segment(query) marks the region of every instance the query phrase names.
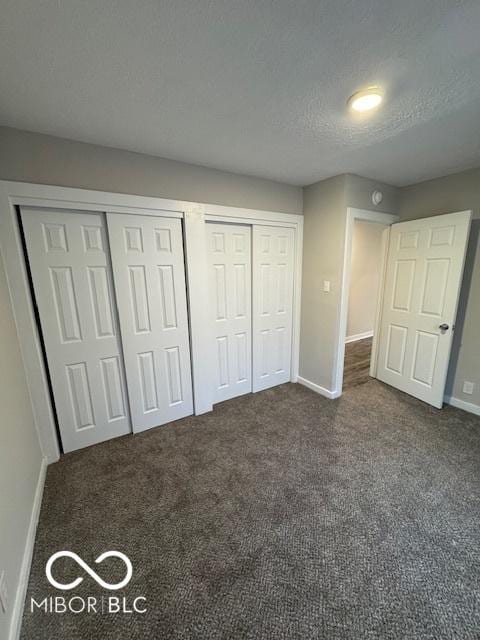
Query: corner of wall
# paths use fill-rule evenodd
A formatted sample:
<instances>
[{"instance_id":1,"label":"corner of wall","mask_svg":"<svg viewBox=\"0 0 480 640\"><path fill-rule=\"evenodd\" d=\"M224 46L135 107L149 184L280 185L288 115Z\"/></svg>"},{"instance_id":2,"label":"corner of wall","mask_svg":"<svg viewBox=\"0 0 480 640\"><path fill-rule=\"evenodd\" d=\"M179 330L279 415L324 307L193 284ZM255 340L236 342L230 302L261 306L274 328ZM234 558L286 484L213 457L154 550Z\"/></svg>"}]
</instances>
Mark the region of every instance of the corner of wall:
<instances>
[{"instance_id":1,"label":"corner of wall","mask_svg":"<svg viewBox=\"0 0 480 640\"><path fill-rule=\"evenodd\" d=\"M343 265L342 253L346 216L346 176L341 174L308 186L304 190L304 242L300 363L300 377L305 385L329 397L334 397L335 391L333 373L336 354L335 349L339 308L341 297L341 281ZM330 292L324 291L324 281L330 282Z\"/></svg>"},{"instance_id":2,"label":"corner of wall","mask_svg":"<svg viewBox=\"0 0 480 640\"><path fill-rule=\"evenodd\" d=\"M399 210L401 193L399 188L382 182L354 174L346 174L346 206L387 213L397 214ZM382 191L383 199L379 205L375 205L372 201L372 195L374 191Z\"/></svg>"}]
</instances>

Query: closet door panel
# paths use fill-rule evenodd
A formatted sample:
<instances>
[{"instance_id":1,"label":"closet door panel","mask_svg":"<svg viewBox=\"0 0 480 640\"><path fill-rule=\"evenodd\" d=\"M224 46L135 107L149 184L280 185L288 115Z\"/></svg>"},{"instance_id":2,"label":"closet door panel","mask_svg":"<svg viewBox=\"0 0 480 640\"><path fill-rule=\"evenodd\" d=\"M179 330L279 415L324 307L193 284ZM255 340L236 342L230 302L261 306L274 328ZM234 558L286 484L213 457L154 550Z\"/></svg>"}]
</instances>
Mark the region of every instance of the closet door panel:
<instances>
[{"instance_id":1,"label":"closet door panel","mask_svg":"<svg viewBox=\"0 0 480 640\"><path fill-rule=\"evenodd\" d=\"M110 261L104 214L28 208L22 208L21 214L34 290L46 352L62 443L65 453L131 432L125 388L124 369L114 304Z\"/></svg>"},{"instance_id":2,"label":"closet door panel","mask_svg":"<svg viewBox=\"0 0 480 640\"><path fill-rule=\"evenodd\" d=\"M193 414L193 407L189 339L182 227L180 219L128 214L108 214L107 218L124 353L133 427L135 433Z\"/></svg>"},{"instance_id":3,"label":"closet door panel","mask_svg":"<svg viewBox=\"0 0 480 640\"><path fill-rule=\"evenodd\" d=\"M253 391L257 391L289 381L291 376L291 357L293 302L294 264L294 230L289 228L254 225L253 232Z\"/></svg>"},{"instance_id":4,"label":"closet door panel","mask_svg":"<svg viewBox=\"0 0 480 640\"><path fill-rule=\"evenodd\" d=\"M251 368L251 228L247 226L207 223L207 248L209 264L209 281L212 335L211 342L211 350L215 378L213 382L214 392L214 403L229 399L252 391Z\"/></svg>"}]
</instances>

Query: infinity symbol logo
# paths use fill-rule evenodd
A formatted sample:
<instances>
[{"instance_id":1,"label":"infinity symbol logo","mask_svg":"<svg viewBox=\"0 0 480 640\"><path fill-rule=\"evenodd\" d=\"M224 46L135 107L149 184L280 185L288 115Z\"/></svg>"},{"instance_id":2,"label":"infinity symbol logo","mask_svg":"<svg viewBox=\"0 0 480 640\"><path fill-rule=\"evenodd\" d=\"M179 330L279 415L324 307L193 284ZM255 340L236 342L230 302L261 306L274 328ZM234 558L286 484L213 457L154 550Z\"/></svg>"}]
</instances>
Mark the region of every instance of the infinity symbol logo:
<instances>
[{"instance_id":1,"label":"infinity symbol logo","mask_svg":"<svg viewBox=\"0 0 480 640\"><path fill-rule=\"evenodd\" d=\"M106 582L94 571L76 554L70 551L63 550L53 554L47 562L45 571L47 578L52 585L58 589L63 590L70 590L76 587L83 581L84 577L77 577L73 582L66 584L60 583L53 578L52 573L52 567L55 561L61 557L70 557L89 575L102 587L109 590L117 590L122 588L127 585L131 578L133 572L132 565L129 558L124 554L114 550L105 552L96 558L95 563L99 564L109 557L115 557L119 558L125 563L127 570L126 576L121 582L114 584L110 584Z\"/></svg>"}]
</instances>

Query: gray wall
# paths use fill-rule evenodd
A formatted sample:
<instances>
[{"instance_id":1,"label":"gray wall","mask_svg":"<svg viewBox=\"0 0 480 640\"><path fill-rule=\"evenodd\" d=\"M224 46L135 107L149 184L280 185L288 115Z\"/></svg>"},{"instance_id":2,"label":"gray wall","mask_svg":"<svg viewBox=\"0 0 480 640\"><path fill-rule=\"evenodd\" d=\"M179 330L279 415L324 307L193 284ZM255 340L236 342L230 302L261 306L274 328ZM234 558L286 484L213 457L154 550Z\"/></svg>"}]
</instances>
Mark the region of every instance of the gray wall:
<instances>
[{"instance_id":1,"label":"gray wall","mask_svg":"<svg viewBox=\"0 0 480 640\"><path fill-rule=\"evenodd\" d=\"M302 285L302 301L300 347L300 376L329 390L333 389L333 369L335 360L338 313L341 294L340 290L341 282L342 253L345 225L345 190L346 176L342 175L325 180L304 189L304 243ZM323 280L331 281L331 291L327 294L323 290Z\"/></svg>"},{"instance_id":2,"label":"gray wall","mask_svg":"<svg viewBox=\"0 0 480 640\"><path fill-rule=\"evenodd\" d=\"M338 327L341 298L341 287L345 230L347 206L396 214L398 205L398 189L354 175L343 175L331 178L309 186L304 189L304 241L301 330L300 343L300 376L330 391L335 391L334 369L336 365L336 359L338 339ZM374 189L380 189L384 194L384 199L379 207L374 207L371 201L371 194ZM323 280L331 281L331 291L327 294L323 290Z\"/></svg>"},{"instance_id":3,"label":"gray wall","mask_svg":"<svg viewBox=\"0 0 480 640\"><path fill-rule=\"evenodd\" d=\"M29 524L42 458L25 378L23 365L2 261L0 257L0 441L0 572L4 569L9 595L9 603L6 616L0 612L0 638L7 638L12 614Z\"/></svg>"},{"instance_id":4,"label":"gray wall","mask_svg":"<svg viewBox=\"0 0 480 640\"><path fill-rule=\"evenodd\" d=\"M348 337L369 332L373 332L374 328L382 259L382 235L387 226L357 219L354 223L352 243L351 272L348 305L347 327L346 336Z\"/></svg>"},{"instance_id":5,"label":"gray wall","mask_svg":"<svg viewBox=\"0 0 480 640\"><path fill-rule=\"evenodd\" d=\"M345 200L346 206L362 209L379 211L387 213L397 213L399 204L400 190L395 187L353 174L348 174L346 178L346 185ZM379 189L383 194L383 199L379 206L372 205L372 192Z\"/></svg>"},{"instance_id":6,"label":"gray wall","mask_svg":"<svg viewBox=\"0 0 480 640\"><path fill-rule=\"evenodd\" d=\"M257 178L239 175L136 153L8 128L0 127L0 179L38 183L167 198L293 213L302 213L302 188Z\"/></svg>"},{"instance_id":7,"label":"gray wall","mask_svg":"<svg viewBox=\"0 0 480 640\"><path fill-rule=\"evenodd\" d=\"M402 220L407 220L469 209L473 210L474 217L467 255L464 278L461 292L447 385L446 394L480 406L480 248L479 244L480 224L480 169L475 169L402 188L399 212ZM465 379L475 383L474 395L463 394L462 387Z\"/></svg>"}]
</instances>

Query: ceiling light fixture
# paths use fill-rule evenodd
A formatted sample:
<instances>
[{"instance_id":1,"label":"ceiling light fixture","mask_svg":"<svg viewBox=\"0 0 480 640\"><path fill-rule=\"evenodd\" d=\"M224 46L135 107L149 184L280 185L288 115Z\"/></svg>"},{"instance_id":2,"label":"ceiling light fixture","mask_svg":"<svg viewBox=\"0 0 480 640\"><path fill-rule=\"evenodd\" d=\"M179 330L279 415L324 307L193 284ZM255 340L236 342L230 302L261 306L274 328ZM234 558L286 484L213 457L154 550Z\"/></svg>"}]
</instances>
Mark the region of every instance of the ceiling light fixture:
<instances>
[{"instance_id":1,"label":"ceiling light fixture","mask_svg":"<svg viewBox=\"0 0 480 640\"><path fill-rule=\"evenodd\" d=\"M383 99L383 95L379 88L375 86L373 86L352 95L347 102L348 106L354 111L362 113L373 109L379 106Z\"/></svg>"}]
</instances>

